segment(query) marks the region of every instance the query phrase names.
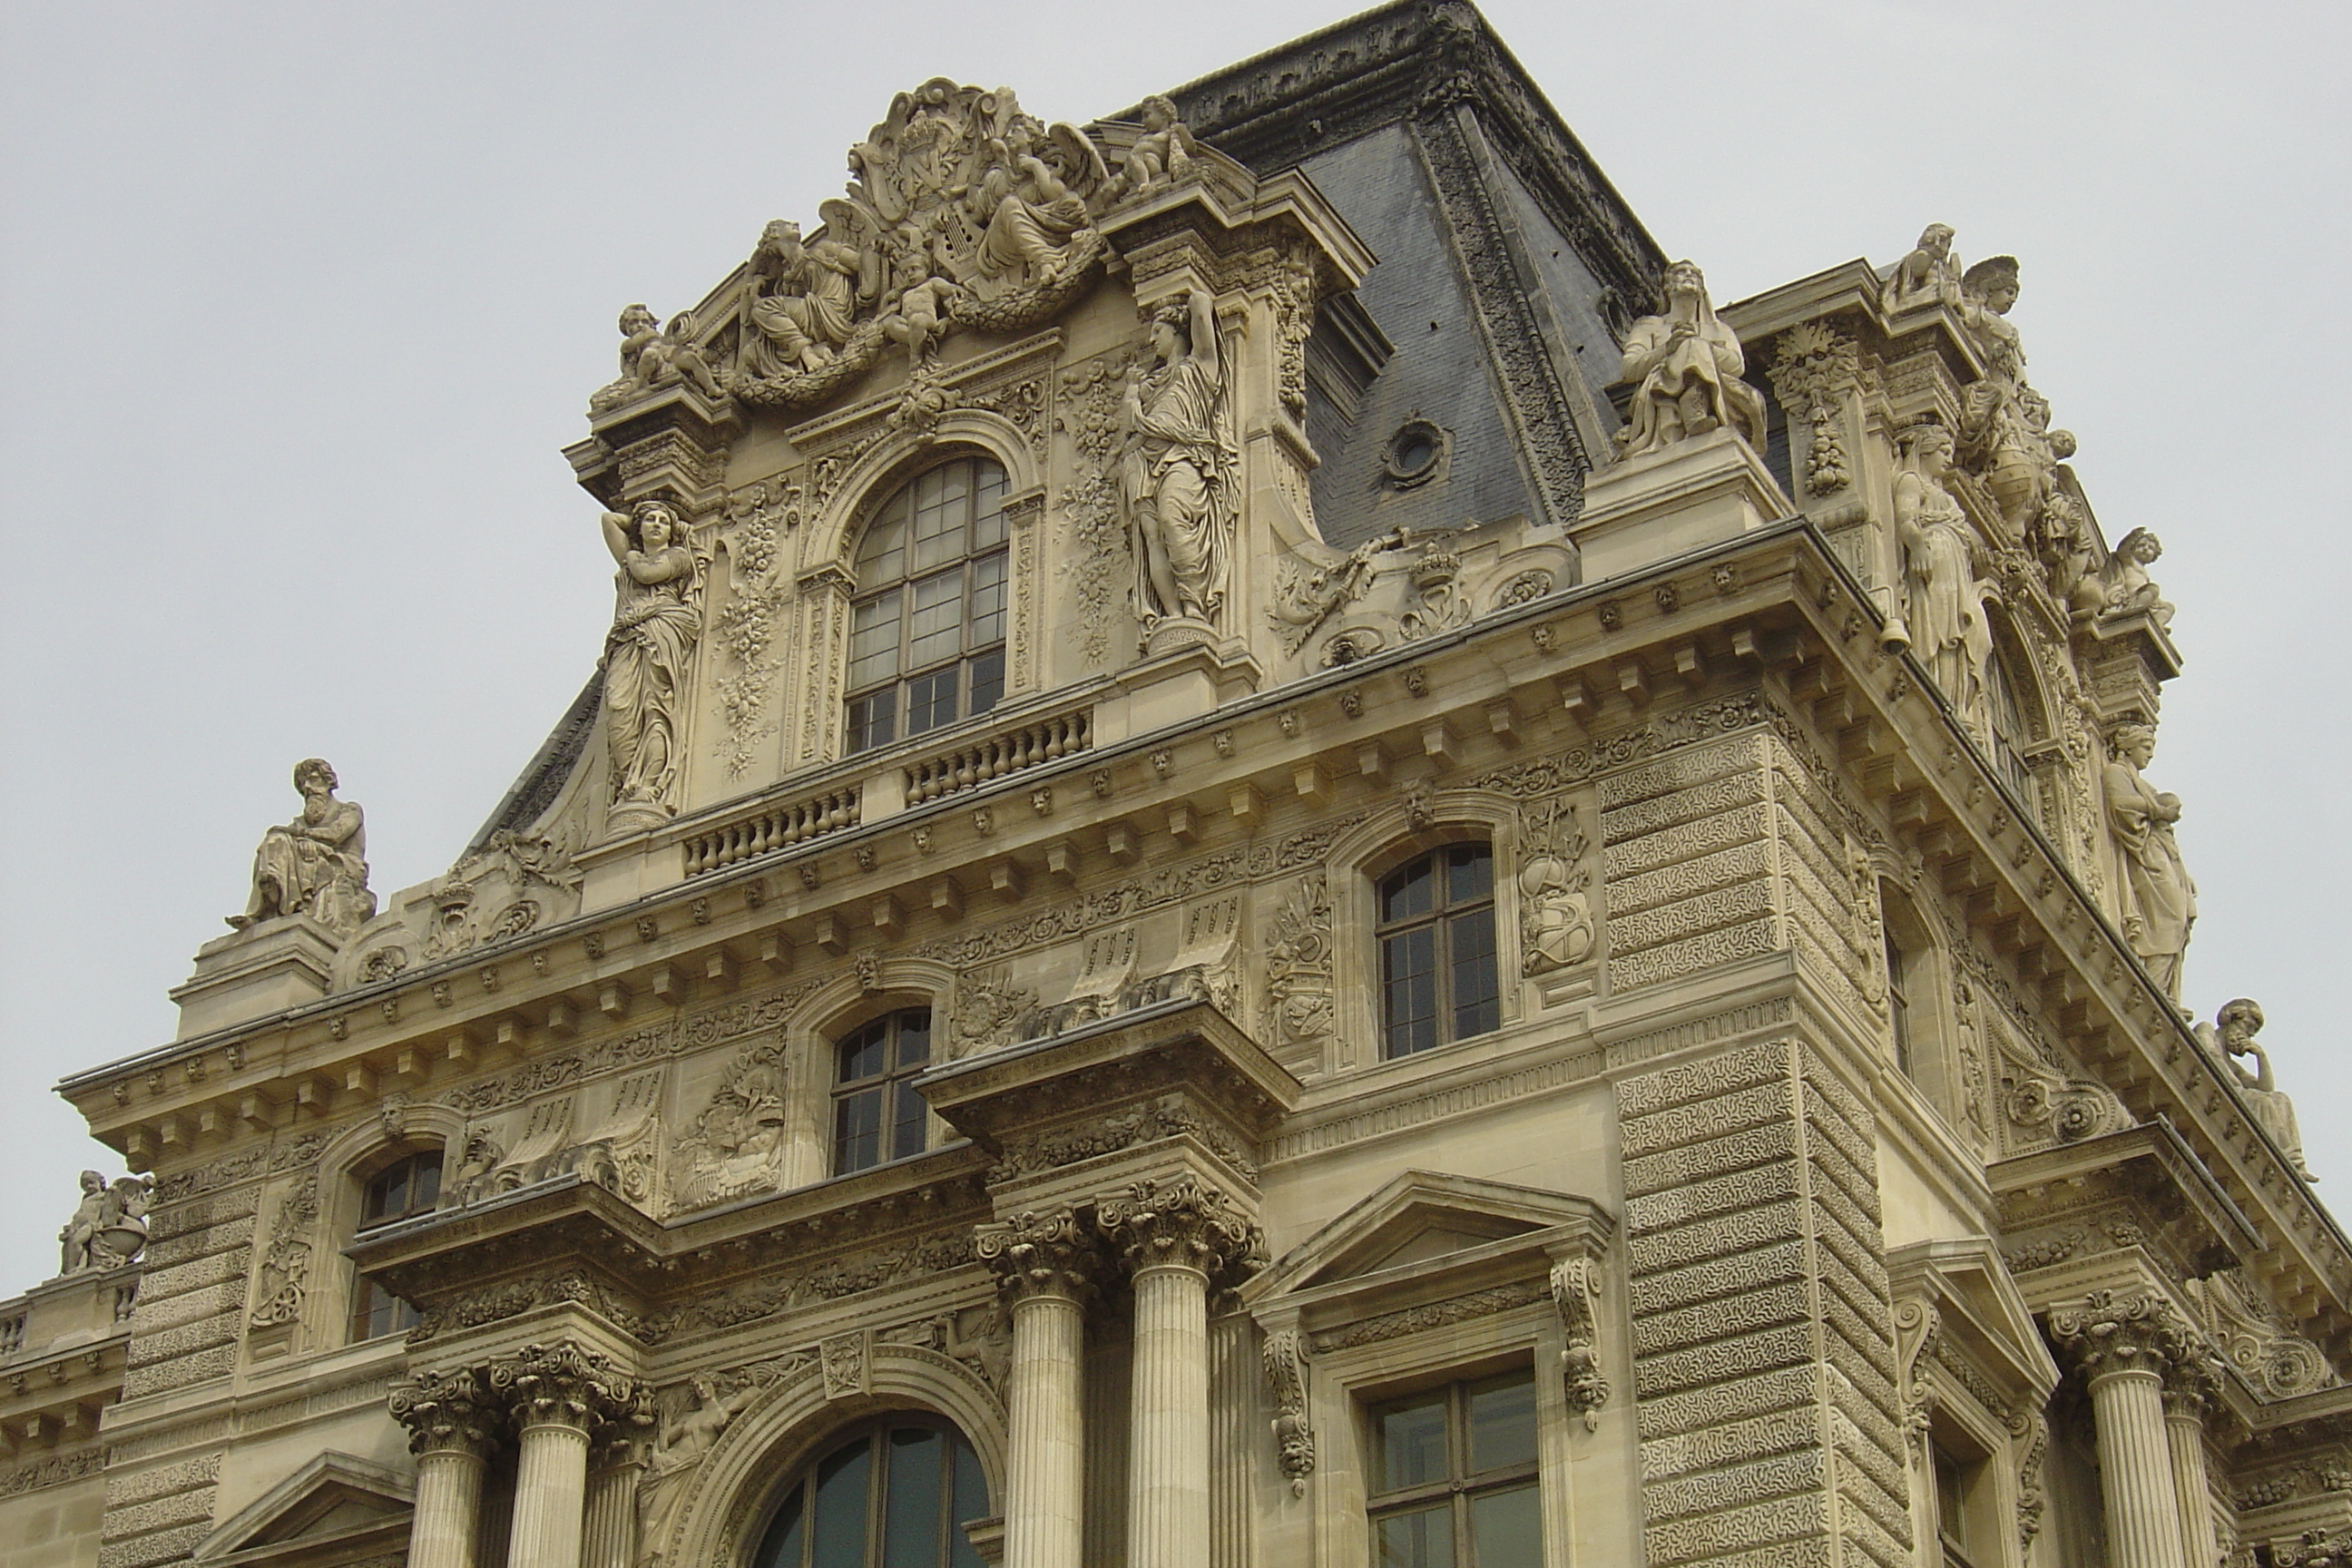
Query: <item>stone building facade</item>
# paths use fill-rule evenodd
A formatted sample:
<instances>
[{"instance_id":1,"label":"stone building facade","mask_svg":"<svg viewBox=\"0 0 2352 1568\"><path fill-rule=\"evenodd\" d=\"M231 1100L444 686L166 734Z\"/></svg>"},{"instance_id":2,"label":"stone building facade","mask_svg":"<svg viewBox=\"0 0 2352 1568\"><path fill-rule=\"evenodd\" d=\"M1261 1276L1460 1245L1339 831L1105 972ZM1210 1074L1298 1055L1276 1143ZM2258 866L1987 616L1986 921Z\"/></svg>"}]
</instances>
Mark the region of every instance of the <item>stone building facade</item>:
<instances>
[{"instance_id":1,"label":"stone building facade","mask_svg":"<svg viewBox=\"0 0 2352 1568\"><path fill-rule=\"evenodd\" d=\"M616 605L595 677L447 874L377 900L360 814L323 763L297 768L301 813L263 838L246 910L199 952L173 1042L62 1085L135 1177L87 1177L55 1279L0 1308L0 1546L13 1564L513 1568L1843 1563L2143 1568L2339 1562L2352 1526L2352 1247L2314 1197L2248 1002L2196 1027L2176 1000L2195 895L2171 835L2181 804L2144 779L2176 653L2146 531L2102 529L2023 366L2013 258L1962 264L1940 225L1891 268L1851 260L1717 310L1697 269L1664 255L1481 19L1457 0L1406 0L1084 128L1031 119L1009 89L915 84L853 150L851 186L806 226L779 219L690 311L625 311L620 370L568 453L615 559Z\"/></svg>"}]
</instances>

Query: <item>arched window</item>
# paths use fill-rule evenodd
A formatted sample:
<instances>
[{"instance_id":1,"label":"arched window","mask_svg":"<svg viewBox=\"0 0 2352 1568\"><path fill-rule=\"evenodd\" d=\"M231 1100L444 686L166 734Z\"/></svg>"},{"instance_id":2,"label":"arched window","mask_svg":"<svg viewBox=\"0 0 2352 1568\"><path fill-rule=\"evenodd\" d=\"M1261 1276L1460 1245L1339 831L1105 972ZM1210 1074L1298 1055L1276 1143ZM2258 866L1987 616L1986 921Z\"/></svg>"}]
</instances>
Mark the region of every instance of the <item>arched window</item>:
<instances>
[{"instance_id":1,"label":"arched window","mask_svg":"<svg viewBox=\"0 0 2352 1568\"><path fill-rule=\"evenodd\" d=\"M1992 759L2021 799L2031 804L2034 799L2023 751L2032 738L2013 672L2002 650L1997 646L1989 661L1986 682Z\"/></svg>"},{"instance_id":2,"label":"arched window","mask_svg":"<svg viewBox=\"0 0 2352 1568\"><path fill-rule=\"evenodd\" d=\"M752 1558L752 1568L982 1568L962 1525L990 1516L985 1479L971 1444L953 1427L919 1416L900 1415L869 1427L829 1448L792 1480Z\"/></svg>"},{"instance_id":3,"label":"arched window","mask_svg":"<svg viewBox=\"0 0 2352 1568\"><path fill-rule=\"evenodd\" d=\"M961 457L921 473L889 496L870 516L857 554L848 670L848 750L855 753L992 710L1004 692L1007 584L1006 525L1002 505L1008 483L1003 468L983 457Z\"/></svg>"},{"instance_id":4,"label":"arched window","mask_svg":"<svg viewBox=\"0 0 2352 1568\"><path fill-rule=\"evenodd\" d=\"M923 1152L928 1105L912 1081L930 1062L931 1018L927 1009L895 1012L859 1028L837 1043L834 1105L834 1172L840 1175Z\"/></svg>"},{"instance_id":5,"label":"arched window","mask_svg":"<svg viewBox=\"0 0 2352 1568\"><path fill-rule=\"evenodd\" d=\"M370 1231L431 1212L438 1203L443 1155L438 1148L408 1154L378 1170L362 1182L357 1234L363 1237ZM362 1279L353 1292L351 1331L352 1341L361 1342L407 1330L420 1321L417 1310L372 1279Z\"/></svg>"},{"instance_id":6,"label":"arched window","mask_svg":"<svg viewBox=\"0 0 2352 1568\"><path fill-rule=\"evenodd\" d=\"M1882 880L1879 890L1893 1063L1937 1112L1958 1126L1965 1094L1950 1046L1938 966L1938 954L1911 901Z\"/></svg>"},{"instance_id":7,"label":"arched window","mask_svg":"<svg viewBox=\"0 0 2352 1568\"><path fill-rule=\"evenodd\" d=\"M1491 848L1484 843L1464 843L1435 849L1394 870L1378 883L1378 941L1381 956L1383 1055L1395 1058L1492 1031L1500 1026L1500 1007Z\"/></svg>"}]
</instances>

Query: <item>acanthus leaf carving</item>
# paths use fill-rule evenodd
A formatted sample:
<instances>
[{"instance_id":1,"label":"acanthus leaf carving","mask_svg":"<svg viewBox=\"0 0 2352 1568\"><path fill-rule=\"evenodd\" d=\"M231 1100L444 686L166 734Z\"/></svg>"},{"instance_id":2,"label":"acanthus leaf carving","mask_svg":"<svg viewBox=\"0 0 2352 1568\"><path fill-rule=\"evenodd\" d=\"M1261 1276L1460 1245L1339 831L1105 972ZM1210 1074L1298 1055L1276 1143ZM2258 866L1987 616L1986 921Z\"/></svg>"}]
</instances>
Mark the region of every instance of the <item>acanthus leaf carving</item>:
<instances>
[{"instance_id":1,"label":"acanthus leaf carving","mask_svg":"<svg viewBox=\"0 0 2352 1568\"><path fill-rule=\"evenodd\" d=\"M1548 1275L1551 1296L1563 1330L1561 1365L1568 1407L1579 1414L1588 1432L1598 1429L1600 1410L1611 1397L1611 1385L1602 1372L1598 1345L1597 1310L1601 1292L1601 1278L1598 1261L1585 1255L1555 1261Z\"/></svg>"},{"instance_id":2,"label":"acanthus leaf carving","mask_svg":"<svg viewBox=\"0 0 2352 1568\"><path fill-rule=\"evenodd\" d=\"M1308 1345L1303 1334L1294 1326L1270 1331L1263 1345L1263 1364L1268 1393L1276 1412L1271 1424L1280 1468L1287 1477L1293 1497L1304 1497L1317 1461L1317 1448L1307 1397Z\"/></svg>"}]
</instances>

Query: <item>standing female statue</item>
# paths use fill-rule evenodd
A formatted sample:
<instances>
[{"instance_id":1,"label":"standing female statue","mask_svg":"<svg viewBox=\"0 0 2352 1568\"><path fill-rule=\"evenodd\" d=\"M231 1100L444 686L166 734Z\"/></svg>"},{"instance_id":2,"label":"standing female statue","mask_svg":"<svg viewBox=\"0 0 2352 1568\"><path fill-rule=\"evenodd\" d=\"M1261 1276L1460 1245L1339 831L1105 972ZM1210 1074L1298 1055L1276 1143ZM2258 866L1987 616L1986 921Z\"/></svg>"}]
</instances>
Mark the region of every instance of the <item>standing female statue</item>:
<instances>
[{"instance_id":1,"label":"standing female statue","mask_svg":"<svg viewBox=\"0 0 2352 1568\"><path fill-rule=\"evenodd\" d=\"M1138 571L1133 608L1147 632L1166 617L1213 623L1224 600L1229 568L1232 457L1221 429L1224 378L1211 296L1195 289L1184 302L1166 302L1153 314L1151 340L1157 362L1150 370L1131 369L1120 419L1124 437L1120 485Z\"/></svg>"},{"instance_id":2,"label":"standing female statue","mask_svg":"<svg viewBox=\"0 0 2352 1568\"><path fill-rule=\"evenodd\" d=\"M2183 957L2196 914L2194 884L2187 873L2173 831L2182 809L2177 795L2154 791L2141 775L2155 752L2155 731L2144 723L2126 723L2114 732L2105 779L2109 821L2122 860L2125 938L2152 976L2168 995L2179 996Z\"/></svg>"},{"instance_id":3,"label":"standing female statue","mask_svg":"<svg viewBox=\"0 0 2352 1568\"><path fill-rule=\"evenodd\" d=\"M680 750L677 737L691 657L700 628L699 611L692 600L695 568L675 513L666 502L646 500L636 506L633 517L607 511L602 523L606 543L617 564L617 608L604 658L603 703L610 763L611 799L617 805L640 803L673 812Z\"/></svg>"},{"instance_id":4,"label":"standing female statue","mask_svg":"<svg viewBox=\"0 0 2352 1568\"><path fill-rule=\"evenodd\" d=\"M1906 555L1906 624L1912 648L1941 691L1965 721L1975 721L1981 706L1984 673L1991 652L1991 637L1983 605L1992 587L1979 575L1980 547L1964 512L1945 486L1953 468L1954 437L1941 425L1924 423L1909 427L1903 435L1904 466L1895 483L1894 506L1896 531Z\"/></svg>"}]
</instances>

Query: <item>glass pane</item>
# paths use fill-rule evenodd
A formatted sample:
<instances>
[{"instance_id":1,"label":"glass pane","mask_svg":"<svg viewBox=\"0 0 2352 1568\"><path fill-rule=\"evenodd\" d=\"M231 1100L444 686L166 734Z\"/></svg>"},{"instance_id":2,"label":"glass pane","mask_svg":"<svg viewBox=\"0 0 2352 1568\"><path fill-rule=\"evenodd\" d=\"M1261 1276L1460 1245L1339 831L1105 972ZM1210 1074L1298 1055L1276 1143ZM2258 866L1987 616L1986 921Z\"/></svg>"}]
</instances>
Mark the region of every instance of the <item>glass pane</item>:
<instances>
[{"instance_id":1,"label":"glass pane","mask_svg":"<svg viewBox=\"0 0 2352 1568\"><path fill-rule=\"evenodd\" d=\"M1489 905L1447 921L1454 1004L1452 1037L1463 1040L1499 1027L1499 999L1493 908Z\"/></svg>"},{"instance_id":2,"label":"glass pane","mask_svg":"<svg viewBox=\"0 0 2352 1568\"><path fill-rule=\"evenodd\" d=\"M1507 1490L1476 1495L1469 1499L1473 1568L1533 1568L1543 1562L1538 1488L1532 1483Z\"/></svg>"},{"instance_id":3,"label":"glass pane","mask_svg":"<svg viewBox=\"0 0 2352 1568\"><path fill-rule=\"evenodd\" d=\"M960 1432L952 1435L953 1468L952 1502L950 1513L950 1568L983 1568L961 1524L990 1517L985 1478L973 1449Z\"/></svg>"},{"instance_id":4,"label":"glass pane","mask_svg":"<svg viewBox=\"0 0 2352 1568\"><path fill-rule=\"evenodd\" d=\"M1531 1375L1523 1373L1469 1387L1467 1425L1470 1470L1473 1474L1537 1461L1537 1424L1534 1384Z\"/></svg>"},{"instance_id":5,"label":"glass pane","mask_svg":"<svg viewBox=\"0 0 2352 1568\"><path fill-rule=\"evenodd\" d=\"M880 1163L880 1123L883 1092L877 1088L845 1097L836 1101L835 1172L839 1174L864 1169Z\"/></svg>"},{"instance_id":6,"label":"glass pane","mask_svg":"<svg viewBox=\"0 0 2352 1568\"><path fill-rule=\"evenodd\" d=\"M430 1209L436 1204L441 1171L437 1156L421 1155L415 1160L413 1193L406 1211L420 1214Z\"/></svg>"},{"instance_id":7,"label":"glass pane","mask_svg":"<svg viewBox=\"0 0 2352 1568\"><path fill-rule=\"evenodd\" d=\"M1381 1518L1375 1524L1376 1562L1380 1568L1452 1568L1454 1558L1450 1506L1443 1503L1421 1511ZM1540 1563L1539 1557L1527 1560L1530 1565Z\"/></svg>"},{"instance_id":8,"label":"glass pane","mask_svg":"<svg viewBox=\"0 0 2352 1568\"><path fill-rule=\"evenodd\" d=\"M957 687L960 668L953 667L914 679L908 684L908 733L911 736L952 722L957 717Z\"/></svg>"},{"instance_id":9,"label":"glass pane","mask_svg":"<svg viewBox=\"0 0 2352 1568\"><path fill-rule=\"evenodd\" d=\"M861 585L871 586L891 582L904 575L902 550L905 528L906 503L903 494L895 498L869 525L860 548L856 577Z\"/></svg>"},{"instance_id":10,"label":"glass pane","mask_svg":"<svg viewBox=\"0 0 2352 1568\"><path fill-rule=\"evenodd\" d=\"M1432 862L1425 857L1395 872L1382 883L1381 920L1384 922L1414 918L1430 913L1433 908Z\"/></svg>"},{"instance_id":11,"label":"glass pane","mask_svg":"<svg viewBox=\"0 0 2352 1568\"><path fill-rule=\"evenodd\" d=\"M882 1568L939 1568L941 1542L943 1442L938 1430L926 1428L898 1428L888 1433Z\"/></svg>"},{"instance_id":12,"label":"glass pane","mask_svg":"<svg viewBox=\"0 0 2352 1568\"><path fill-rule=\"evenodd\" d=\"M909 619L908 667L920 668L953 656L961 650L963 622L962 573L950 573L916 584L913 588L913 605Z\"/></svg>"},{"instance_id":13,"label":"glass pane","mask_svg":"<svg viewBox=\"0 0 2352 1568\"><path fill-rule=\"evenodd\" d=\"M1491 852L1486 845L1459 846L1447 851L1447 887L1446 900L1450 906L1476 901L1489 896L1492 888Z\"/></svg>"},{"instance_id":14,"label":"glass pane","mask_svg":"<svg viewBox=\"0 0 2352 1568\"><path fill-rule=\"evenodd\" d=\"M838 1047L838 1081L845 1084L877 1076L886 1069L888 1026L886 1019L863 1027L843 1040Z\"/></svg>"},{"instance_id":15,"label":"glass pane","mask_svg":"<svg viewBox=\"0 0 2352 1568\"><path fill-rule=\"evenodd\" d=\"M1005 537L1005 522L1001 508L1009 483L1005 472L994 463L983 460L976 465L979 474L974 500L976 513L973 532L973 549L982 550L1003 543Z\"/></svg>"},{"instance_id":16,"label":"glass pane","mask_svg":"<svg viewBox=\"0 0 2352 1568\"><path fill-rule=\"evenodd\" d=\"M895 738L895 713L899 693L895 687L867 697L852 700L849 712L849 751L856 752L887 743Z\"/></svg>"},{"instance_id":17,"label":"glass pane","mask_svg":"<svg viewBox=\"0 0 2352 1568\"><path fill-rule=\"evenodd\" d=\"M822 1460L816 1472L812 1568L866 1568L870 1439L862 1438Z\"/></svg>"},{"instance_id":18,"label":"glass pane","mask_svg":"<svg viewBox=\"0 0 2352 1568\"><path fill-rule=\"evenodd\" d=\"M1425 927L1402 932L1381 939L1383 1007L1387 1054L1397 1057L1436 1045L1434 930Z\"/></svg>"},{"instance_id":19,"label":"glass pane","mask_svg":"<svg viewBox=\"0 0 2352 1568\"><path fill-rule=\"evenodd\" d=\"M1000 648L971 660L970 665L971 688L969 712L974 717L991 710L1003 697L1004 683L1004 653Z\"/></svg>"},{"instance_id":20,"label":"glass pane","mask_svg":"<svg viewBox=\"0 0 2352 1568\"><path fill-rule=\"evenodd\" d=\"M1006 600L1006 557L1000 553L982 558L972 564L972 590L971 601L971 646L977 647L1003 640L1004 634L1004 614Z\"/></svg>"},{"instance_id":21,"label":"glass pane","mask_svg":"<svg viewBox=\"0 0 2352 1568\"><path fill-rule=\"evenodd\" d=\"M927 1103L910 1082L902 1080L893 1086L893 1125L889 1157L894 1159L908 1157L921 1152L925 1142Z\"/></svg>"},{"instance_id":22,"label":"glass pane","mask_svg":"<svg viewBox=\"0 0 2352 1568\"><path fill-rule=\"evenodd\" d=\"M1441 1392L1385 1406L1377 1411L1381 1453L1381 1492L1447 1479L1446 1398Z\"/></svg>"},{"instance_id":23,"label":"glass pane","mask_svg":"<svg viewBox=\"0 0 2352 1568\"><path fill-rule=\"evenodd\" d=\"M796 1486L771 1522L752 1560L752 1568L802 1568L804 1533L803 1526L804 1488Z\"/></svg>"},{"instance_id":24,"label":"glass pane","mask_svg":"<svg viewBox=\"0 0 2352 1568\"><path fill-rule=\"evenodd\" d=\"M896 1021L898 1036L897 1065L901 1068L927 1062L929 1057L930 1018L928 1012L910 1012L898 1016Z\"/></svg>"},{"instance_id":25,"label":"glass pane","mask_svg":"<svg viewBox=\"0 0 2352 1568\"><path fill-rule=\"evenodd\" d=\"M901 594L896 589L854 607L849 653L848 679L851 688L859 688L893 676L898 671Z\"/></svg>"},{"instance_id":26,"label":"glass pane","mask_svg":"<svg viewBox=\"0 0 2352 1568\"><path fill-rule=\"evenodd\" d=\"M970 513L971 464L961 461L932 471L919 479L913 524L911 572L926 571L967 553L965 525Z\"/></svg>"}]
</instances>

